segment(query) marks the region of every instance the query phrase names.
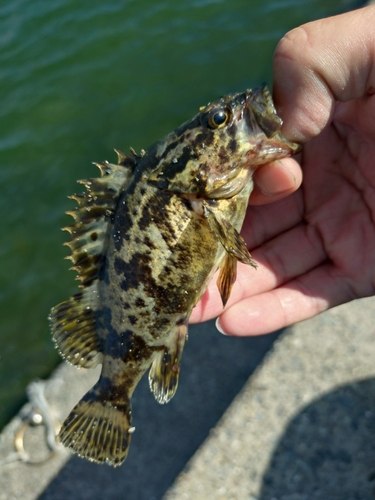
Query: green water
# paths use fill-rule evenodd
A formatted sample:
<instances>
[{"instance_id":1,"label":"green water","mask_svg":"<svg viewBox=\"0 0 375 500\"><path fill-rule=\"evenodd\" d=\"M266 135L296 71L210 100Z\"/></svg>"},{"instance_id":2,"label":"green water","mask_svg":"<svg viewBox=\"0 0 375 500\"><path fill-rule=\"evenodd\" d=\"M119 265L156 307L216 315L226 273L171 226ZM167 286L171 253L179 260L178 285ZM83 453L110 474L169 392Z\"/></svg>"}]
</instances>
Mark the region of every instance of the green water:
<instances>
[{"instance_id":1,"label":"green water","mask_svg":"<svg viewBox=\"0 0 375 500\"><path fill-rule=\"evenodd\" d=\"M62 258L69 253L61 245L67 236L58 229L71 222L64 212L74 206L66 197L79 189L74 180L98 174L90 162L115 159L112 149L144 148L194 114L199 106L227 92L233 92L271 80L271 59L276 42L289 29L310 20L347 9L354 4L348 0L187 0L183 2L146 0L93 0L89 3L70 0L2 0L0 7L0 192L1 234L0 257L0 428L23 403L25 386L32 378L47 376L59 359L50 340L47 318L50 307L76 291L75 273L68 271L69 263Z\"/></svg>"}]
</instances>

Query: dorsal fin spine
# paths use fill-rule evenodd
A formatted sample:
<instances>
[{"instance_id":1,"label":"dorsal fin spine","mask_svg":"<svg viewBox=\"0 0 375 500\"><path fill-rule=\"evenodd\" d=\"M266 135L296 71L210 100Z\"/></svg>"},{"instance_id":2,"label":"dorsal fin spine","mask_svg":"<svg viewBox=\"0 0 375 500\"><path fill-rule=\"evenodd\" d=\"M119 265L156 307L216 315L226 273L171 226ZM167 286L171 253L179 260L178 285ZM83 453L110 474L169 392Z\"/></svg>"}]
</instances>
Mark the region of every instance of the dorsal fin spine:
<instances>
[{"instance_id":1,"label":"dorsal fin spine","mask_svg":"<svg viewBox=\"0 0 375 500\"><path fill-rule=\"evenodd\" d=\"M53 337L62 356L69 362L76 365L90 368L101 362L102 358L101 340L97 331L96 318L96 312L100 307L98 288L98 278L106 248L106 242L108 237L110 218L108 217L115 209L120 192L126 186L130 179L131 169L105 162L96 164L100 170L102 177L83 180L78 182L86 187L86 192L69 197L77 202L78 207L66 213L75 219L73 224L64 228L70 235L70 240L64 244L71 249L71 254L67 258L73 262L71 269L77 271L77 278L80 282L81 291L66 301L56 306L51 310L50 319Z\"/></svg>"}]
</instances>

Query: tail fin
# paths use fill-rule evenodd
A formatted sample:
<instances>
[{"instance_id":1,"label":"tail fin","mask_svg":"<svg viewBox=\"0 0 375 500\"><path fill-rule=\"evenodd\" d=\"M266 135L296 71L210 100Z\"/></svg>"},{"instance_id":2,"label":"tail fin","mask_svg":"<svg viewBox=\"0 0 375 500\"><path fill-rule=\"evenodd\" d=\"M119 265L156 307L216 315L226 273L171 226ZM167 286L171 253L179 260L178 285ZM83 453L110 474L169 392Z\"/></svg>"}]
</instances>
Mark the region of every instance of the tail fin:
<instances>
[{"instance_id":1,"label":"tail fin","mask_svg":"<svg viewBox=\"0 0 375 500\"><path fill-rule=\"evenodd\" d=\"M131 426L131 401L127 399L119 404L103 399L95 385L79 402L73 409L65 421L59 433L59 439L61 443L79 456L98 463L106 463L115 467L121 465L127 455L130 443L131 433L135 430Z\"/></svg>"}]
</instances>

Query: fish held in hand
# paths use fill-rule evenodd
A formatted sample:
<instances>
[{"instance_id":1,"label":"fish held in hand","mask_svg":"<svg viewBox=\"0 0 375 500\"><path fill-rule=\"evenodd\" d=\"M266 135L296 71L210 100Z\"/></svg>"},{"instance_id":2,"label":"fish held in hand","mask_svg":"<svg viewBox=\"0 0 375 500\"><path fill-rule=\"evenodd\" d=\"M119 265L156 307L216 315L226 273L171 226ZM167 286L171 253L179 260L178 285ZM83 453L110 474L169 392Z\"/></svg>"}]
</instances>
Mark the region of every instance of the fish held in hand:
<instances>
[{"instance_id":1,"label":"fish held in hand","mask_svg":"<svg viewBox=\"0 0 375 500\"><path fill-rule=\"evenodd\" d=\"M264 87L226 96L201 108L196 116L138 155L118 153L118 164L99 163L101 177L80 181L86 188L86 192L72 196L79 206L70 213L75 222L66 228L70 235L71 260L81 282L79 293L53 308L50 317L53 338L63 358L79 367L91 368L102 363L101 376L95 385L78 403L64 422L59 435L60 441L78 455L92 461L117 466L126 458L133 430L130 398L142 375L149 369L149 388L159 403L168 403L177 389L182 353L187 333L187 325L192 309L200 299L215 271L220 269L217 285L225 306L236 278L237 260L256 267L239 232L242 225L253 186L252 175L257 166L289 155L298 150L299 146L286 140L280 133L281 119L277 116L268 88Z\"/></svg>"}]
</instances>

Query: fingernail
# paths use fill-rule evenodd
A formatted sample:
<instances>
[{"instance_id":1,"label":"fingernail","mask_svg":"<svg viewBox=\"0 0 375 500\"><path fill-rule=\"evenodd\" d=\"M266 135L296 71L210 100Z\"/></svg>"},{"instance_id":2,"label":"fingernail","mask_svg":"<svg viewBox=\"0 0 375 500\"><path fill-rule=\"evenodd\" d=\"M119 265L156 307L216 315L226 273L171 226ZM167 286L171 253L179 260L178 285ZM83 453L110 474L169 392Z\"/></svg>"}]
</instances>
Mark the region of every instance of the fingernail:
<instances>
[{"instance_id":1,"label":"fingernail","mask_svg":"<svg viewBox=\"0 0 375 500\"><path fill-rule=\"evenodd\" d=\"M219 318L220 320L219 316L216 320L215 325L217 329L221 334L226 335L227 335L223 330L220 325Z\"/></svg>"}]
</instances>

